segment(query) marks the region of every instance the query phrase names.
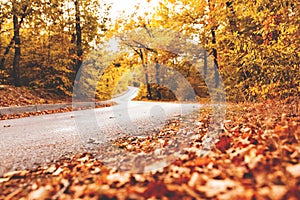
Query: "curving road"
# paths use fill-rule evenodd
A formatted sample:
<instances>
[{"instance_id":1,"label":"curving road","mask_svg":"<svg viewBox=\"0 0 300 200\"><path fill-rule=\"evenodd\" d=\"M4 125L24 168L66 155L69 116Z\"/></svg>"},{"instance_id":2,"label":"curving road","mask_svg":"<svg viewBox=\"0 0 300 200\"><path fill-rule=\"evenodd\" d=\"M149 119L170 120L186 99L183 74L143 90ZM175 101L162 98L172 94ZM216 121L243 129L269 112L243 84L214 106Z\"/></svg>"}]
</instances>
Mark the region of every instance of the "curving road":
<instances>
[{"instance_id":1,"label":"curving road","mask_svg":"<svg viewBox=\"0 0 300 200\"><path fill-rule=\"evenodd\" d=\"M201 104L184 104L156 102L149 102L131 101L138 94L138 89L130 86L127 93L112 100L118 104L114 106L88 110L78 111L17 119L7 120L0 121L0 175L6 171L26 169L31 169L35 167L55 160L62 156L69 155L91 149L95 145L99 146L109 140L124 135L142 135L147 130L164 126L165 120L179 114L186 114L198 109Z\"/></svg>"}]
</instances>

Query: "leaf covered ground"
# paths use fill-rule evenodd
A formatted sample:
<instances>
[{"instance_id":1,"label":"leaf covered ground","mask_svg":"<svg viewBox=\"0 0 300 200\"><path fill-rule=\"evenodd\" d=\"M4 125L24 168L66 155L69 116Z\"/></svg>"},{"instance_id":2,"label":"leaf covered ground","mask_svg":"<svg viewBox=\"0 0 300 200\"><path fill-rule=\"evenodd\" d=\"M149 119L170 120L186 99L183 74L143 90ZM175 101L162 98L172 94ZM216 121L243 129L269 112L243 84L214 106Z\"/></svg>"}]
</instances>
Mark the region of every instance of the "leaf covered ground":
<instances>
[{"instance_id":1,"label":"leaf covered ground","mask_svg":"<svg viewBox=\"0 0 300 200\"><path fill-rule=\"evenodd\" d=\"M68 103L72 103L72 97L70 97L56 93L50 90L42 89L34 89L27 87L17 87L6 85L0 85L0 108L3 107L26 106L30 105L43 104L49 104ZM66 107L52 110L46 110L34 112L29 112L14 114L0 114L0 120L4 120L11 119L27 117L32 116L51 114L57 113L69 112L75 109L71 107ZM104 107L109 107L115 104L112 102L108 102L100 105L95 105L95 108ZM80 107L75 110L79 110L88 109L87 107Z\"/></svg>"},{"instance_id":2,"label":"leaf covered ground","mask_svg":"<svg viewBox=\"0 0 300 200\"><path fill-rule=\"evenodd\" d=\"M43 89L33 89L29 87L16 87L8 85L0 85L0 107L21 106L31 105L38 104L50 104L61 103L72 102L72 98L56 93L54 91Z\"/></svg>"},{"instance_id":3,"label":"leaf covered ground","mask_svg":"<svg viewBox=\"0 0 300 200\"><path fill-rule=\"evenodd\" d=\"M201 150L203 140L207 134L210 112L203 112L201 116L194 119L194 140L182 155L169 165L163 168L146 173L131 173L108 167L99 158L88 152L62 159L58 161L31 171L19 171L6 173L0 180L0 199L132 199L291 199L289 200L300 199L300 127L299 104L295 101L283 103L268 101L263 103L251 104L229 104L227 109L226 120L219 139L208 155L198 156L197 152ZM178 119L168 122L163 129L148 137L140 139L131 136L120 138L111 143L117 147L130 152L141 152L148 153L157 151L157 148L163 148L176 138L180 132Z\"/></svg>"}]
</instances>

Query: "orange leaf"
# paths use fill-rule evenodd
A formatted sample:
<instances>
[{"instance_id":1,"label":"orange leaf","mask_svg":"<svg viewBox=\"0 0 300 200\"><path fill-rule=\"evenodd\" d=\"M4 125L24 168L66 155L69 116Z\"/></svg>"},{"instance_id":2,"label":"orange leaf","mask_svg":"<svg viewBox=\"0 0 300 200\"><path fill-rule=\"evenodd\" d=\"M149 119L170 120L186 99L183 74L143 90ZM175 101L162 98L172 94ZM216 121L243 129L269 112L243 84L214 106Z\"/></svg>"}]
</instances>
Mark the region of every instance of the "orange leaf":
<instances>
[{"instance_id":1,"label":"orange leaf","mask_svg":"<svg viewBox=\"0 0 300 200\"><path fill-rule=\"evenodd\" d=\"M167 194L168 192L168 190L165 184L160 182L151 182L146 190L144 191L143 196L146 198L154 197L161 198Z\"/></svg>"},{"instance_id":2,"label":"orange leaf","mask_svg":"<svg viewBox=\"0 0 300 200\"><path fill-rule=\"evenodd\" d=\"M227 152L225 151L228 150L230 148L231 144L230 145L231 141L231 138L227 136L222 136L216 144L216 148L218 149L223 153Z\"/></svg>"}]
</instances>

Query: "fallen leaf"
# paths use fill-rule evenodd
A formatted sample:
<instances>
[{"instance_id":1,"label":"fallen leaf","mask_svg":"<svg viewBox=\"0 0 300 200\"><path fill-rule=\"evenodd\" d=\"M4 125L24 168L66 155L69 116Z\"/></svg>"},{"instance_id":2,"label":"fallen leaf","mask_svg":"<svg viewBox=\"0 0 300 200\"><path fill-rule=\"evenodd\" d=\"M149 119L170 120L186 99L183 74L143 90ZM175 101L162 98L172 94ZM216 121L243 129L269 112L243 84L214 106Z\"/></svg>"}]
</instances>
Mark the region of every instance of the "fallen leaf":
<instances>
[{"instance_id":1,"label":"fallen leaf","mask_svg":"<svg viewBox=\"0 0 300 200\"><path fill-rule=\"evenodd\" d=\"M49 189L51 188L47 187L49 188L43 187L41 187L37 190L33 191L28 195L28 199L33 200L45 200L50 198L50 193Z\"/></svg>"},{"instance_id":2,"label":"fallen leaf","mask_svg":"<svg viewBox=\"0 0 300 200\"><path fill-rule=\"evenodd\" d=\"M157 200L157 198L161 198L165 196L168 192L168 189L164 183L160 182L151 182L148 186L147 188L142 195L142 196L146 198L155 197Z\"/></svg>"},{"instance_id":3,"label":"fallen leaf","mask_svg":"<svg viewBox=\"0 0 300 200\"><path fill-rule=\"evenodd\" d=\"M230 148L231 144L231 140L229 136L222 136L216 144L216 148L220 150L223 153L227 152L225 151L228 150Z\"/></svg>"},{"instance_id":4,"label":"fallen leaf","mask_svg":"<svg viewBox=\"0 0 300 200\"><path fill-rule=\"evenodd\" d=\"M6 182L10 180L10 178L0 178L0 183Z\"/></svg>"},{"instance_id":5,"label":"fallen leaf","mask_svg":"<svg viewBox=\"0 0 300 200\"><path fill-rule=\"evenodd\" d=\"M205 193L208 198L214 197L219 194L222 193L227 192L225 191L230 190L237 184L233 181L228 179L223 180L209 179L205 185L203 187L202 185L196 186L196 189L201 192Z\"/></svg>"},{"instance_id":6,"label":"fallen leaf","mask_svg":"<svg viewBox=\"0 0 300 200\"><path fill-rule=\"evenodd\" d=\"M296 178L300 177L300 164L295 164L297 165L290 165L286 167L286 170L295 178Z\"/></svg>"},{"instance_id":7,"label":"fallen leaf","mask_svg":"<svg viewBox=\"0 0 300 200\"><path fill-rule=\"evenodd\" d=\"M271 188L271 192L270 190L269 197L273 200L279 200L283 199L284 196L287 192L288 191L285 185L272 185Z\"/></svg>"},{"instance_id":8,"label":"fallen leaf","mask_svg":"<svg viewBox=\"0 0 300 200\"><path fill-rule=\"evenodd\" d=\"M4 178L17 178L26 176L29 172L30 171L11 171L13 172L8 172L3 175Z\"/></svg>"},{"instance_id":9,"label":"fallen leaf","mask_svg":"<svg viewBox=\"0 0 300 200\"><path fill-rule=\"evenodd\" d=\"M56 176L63 172L64 170L64 169L60 167L52 174L55 176Z\"/></svg>"},{"instance_id":10,"label":"fallen leaf","mask_svg":"<svg viewBox=\"0 0 300 200\"><path fill-rule=\"evenodd\" d=\"M199 173L195 172L194 172L191 177L188 183L188 184L190 187L194 187L197 183L200 176Z\"/></svg>"}]
</instances>

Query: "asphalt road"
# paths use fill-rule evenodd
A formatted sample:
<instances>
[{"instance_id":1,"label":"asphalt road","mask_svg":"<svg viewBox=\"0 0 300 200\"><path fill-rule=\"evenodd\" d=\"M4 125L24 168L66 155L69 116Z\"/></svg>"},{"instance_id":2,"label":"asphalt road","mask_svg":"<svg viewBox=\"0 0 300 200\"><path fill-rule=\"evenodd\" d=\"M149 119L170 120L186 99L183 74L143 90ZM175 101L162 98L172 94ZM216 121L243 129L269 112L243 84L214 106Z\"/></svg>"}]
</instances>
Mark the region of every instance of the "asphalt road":
<instances>
[{"instance_id":1,"label":"asphalt road","mask_svg":"<svg viewBox=\"0 0 300 200\"><path fill-rule=\"evenodd\" d=\"M142 135L148 130L162 127L167 119L179 114L186 114L198 109L200 104L184 104L156 102L147 102L131 101L137 95L138 89L130 86L127 93L112 100L118 104L116 106L87 110L70 112L16 119L0 121L0 175L5 172L15 170L31 169L38 166L55 160L63 156L70 155L87 150L105 143L109 140L125 135Z\"/></svg>"}]
</instances>

